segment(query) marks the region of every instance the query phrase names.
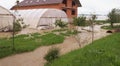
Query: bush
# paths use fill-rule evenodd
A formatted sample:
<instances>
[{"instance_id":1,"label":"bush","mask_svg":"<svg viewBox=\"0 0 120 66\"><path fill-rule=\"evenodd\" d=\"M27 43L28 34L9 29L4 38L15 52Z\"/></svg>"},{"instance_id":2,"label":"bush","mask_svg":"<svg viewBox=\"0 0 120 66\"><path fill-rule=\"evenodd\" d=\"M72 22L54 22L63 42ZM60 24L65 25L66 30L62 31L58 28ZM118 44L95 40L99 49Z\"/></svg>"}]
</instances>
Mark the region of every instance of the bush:
<instances>
[{"instance_id":1,"label":"bush","mask_svg":"<svg viewBox=\"0 0 120 66\"><path fill-rule=\"evenodd\" d=\"M57 58L59 57L59 49L57 48L54 48L50 49L44 58L46 60L49 62L51 62Z\"/></svg>"},{"instance_id":2,"label":"bush","mask_svg":"<svg viewBox=\"0 0 120 66\"><path fill-rule=\"evenodd\" d=\"M55 25L60 27L61 28L67 27L67 23L63 22L65 21L60 20L56 20Z\"/></svg>"}]
</instances>

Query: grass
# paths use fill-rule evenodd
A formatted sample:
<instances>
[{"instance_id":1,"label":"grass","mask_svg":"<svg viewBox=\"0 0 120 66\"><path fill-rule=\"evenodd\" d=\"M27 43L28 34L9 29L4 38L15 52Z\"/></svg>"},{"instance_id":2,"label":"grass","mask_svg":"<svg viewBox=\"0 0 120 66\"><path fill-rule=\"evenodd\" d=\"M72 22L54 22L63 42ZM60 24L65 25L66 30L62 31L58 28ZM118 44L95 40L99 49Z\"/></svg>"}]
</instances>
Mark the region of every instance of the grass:
<instances>
[{"instance_id":1,"label":"grass","mask_svg":"<svg viewBox=\"0 0 120 66\"><path fill-rule=\"evenodd\" d=\"M100 28L110 30L120 28L120 25L116 25L112 28L109 24L109 26L103 26Z\"/></svg>"},{"instance_id":2,"label":"grass","mask_svg":"<svg viewBox=\"0 0 120 66\"><path fill-rule=\"evenodd\" d=\"M95 23L99 25L105 24L106 23L110 23L108 21L104 20L95 20Z\"/></svg>"},{"instance_id":3,"label":"grass","mask_svg":"<svg viewBox=\"0 0 120 66\"><path fill-rule=\"evenodd\" d=\"M62 56L51 63L44 65L47 66L120 66L120 33L117 33L110 35L101 39L94 41L93 44L91 44L81 49L76 50Z\"/></svg>"},{"instance_id":4,"label":"grass","mask_svg":"<svg viewBox=\"0 0 120 66\"><path fill-rule=\"evenodd\" d=\"M69 29L65 28L63 29L58 29L51 31L54 32L62 32L67 30Z\"/></svg>"},{"instance_id":5,"label":"grass","mask_svg":"<svg viewBox=\"0 0 120 66\"><path fill-rule=\"evenodd\" d=\"M12 43L13 45L13 39L12 38L6 39L7 38L2 39L4 38L0 39L0 58L1 58L11 55L18 53L20 53L32 51L41 46L46 46L55 44L62 43L64 41L64 37L60 35L57 35L52 33L48 33L44 35L41 35L37 33L29 35L23 35L15 36L15 43L14 48L15 46L15 51L12 51L12 45L13 47Z\"/></svg>"},{"instance_id":6,"label":"grass","mask_svg":"<svg viewBox=\"0 0 120 66\"><path fill-rule=\"evenodd\" d=\"M79 33L81 33L75 30L65 29L58 29L56 30L51 31L54 33L57 32L60 34L58 35L67 36L75 35Z\"/></svg>"},{"instance_id":7,"label":"grass","mask_svg":"<svg viewBox=\"0 0 120 66\"><path fill-rule=\"evenodd\" d=\"M75 35L79 33L81 33L75 30L71 31L73 30L68 30L65 32L61 32L60 35L64 36L68 36Z\"/></svg>"},{"instance_id":8,"label":"grass","mask_svg":"<svg viewBox=\"0 0 120 66\"><path fill-rule=\"evenodd\" d=\"M21 35L15 36L15 41L14 39L15 46L14 44L15 50L14 51L12 50L13 46L13 38L12 37L10 38L0 38L0 58L1 58L11 55L19 53L27 52L32 51L41 46L46 46L56 44L62 43L64 40L66 36L74 35L78 33L75 31L71 31L67 29L57 29L59 30L55 30L50 33L51 32L48 32L43 35L42 35L38 33L31 34L27 35ZM54 32L58 32L61 34L58 35L54 34Z\"/></svg>"}]
</instances>

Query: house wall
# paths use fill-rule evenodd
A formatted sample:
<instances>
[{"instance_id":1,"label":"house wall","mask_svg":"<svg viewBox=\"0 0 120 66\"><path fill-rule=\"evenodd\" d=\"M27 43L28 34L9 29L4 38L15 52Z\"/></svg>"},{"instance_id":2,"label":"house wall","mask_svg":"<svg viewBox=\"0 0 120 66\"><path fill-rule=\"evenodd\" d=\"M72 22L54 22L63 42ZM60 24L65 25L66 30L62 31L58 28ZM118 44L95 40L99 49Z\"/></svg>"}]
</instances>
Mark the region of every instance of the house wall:
<instances>
[{"instance_id":1,"label":"house wall","mask_svg":"<svg viewBox=\"0 0 120 66\"><path fill-rule=\"evenodd\" d=\"M66 15L67 13L68 18L72 18L77 16L77 9L78 5L76 3L73 7L72 4L72 0L67 0L67 3L65 4L62 3L58 4L49 4L41 5L27 6L18 6L17 9L19 10L32 9L46 8L53 8L63 10L63 9L66 10ZM73 9L75 12L75 14L73 16L72 11ZM17 8L15 7L13 8L11 9L14 10Z\"/></svg>"}]
</instances>

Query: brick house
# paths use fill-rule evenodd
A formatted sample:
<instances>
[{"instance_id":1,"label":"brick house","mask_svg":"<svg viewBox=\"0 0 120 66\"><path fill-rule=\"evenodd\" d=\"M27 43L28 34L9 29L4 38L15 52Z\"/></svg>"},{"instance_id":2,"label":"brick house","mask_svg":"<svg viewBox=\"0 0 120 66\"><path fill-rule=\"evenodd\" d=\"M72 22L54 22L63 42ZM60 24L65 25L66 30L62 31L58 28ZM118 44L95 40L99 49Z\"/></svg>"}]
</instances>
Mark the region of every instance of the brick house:
<instances>
[{"instance_id":1,"label":"brick house","mask_svg":"<svg viewBox=\"0 0 120 66\"><path fill-rule=\"evenodd\" d=\"M79 0L25 0L21 2L18 4L18 8L17 6L14 6L10 9L13 10L17 10L15 9L21 10L30 9L34 9L47 8L53 8L63 10L65 13L66 11L67 17L68 15L68 18L76 17L77 15L77 7L81 7L81 4Z\"/></svg>"}]
</instances>

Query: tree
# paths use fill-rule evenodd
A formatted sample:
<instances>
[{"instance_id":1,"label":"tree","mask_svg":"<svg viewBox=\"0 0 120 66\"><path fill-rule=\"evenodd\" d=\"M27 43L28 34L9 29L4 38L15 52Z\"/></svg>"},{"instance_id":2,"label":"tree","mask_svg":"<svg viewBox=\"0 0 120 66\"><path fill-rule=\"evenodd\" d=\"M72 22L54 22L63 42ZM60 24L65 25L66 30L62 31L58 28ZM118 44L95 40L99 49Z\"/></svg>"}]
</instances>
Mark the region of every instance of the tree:
<instances>
[{"instance_id":1,"label":"tree","mask_svg":"<svg viewBox=\"0 0 120 66\"><path fill-rule=\"evenodd\" d=\"M14 22L14 31L16 32L17 31L21 31L22 28L19 22L19 20L16 20L16 22Z\"/></svg>"},{"instance_id":2,"label":"tree","mask_svg":"<svg viewBox=\"0 0 120 66\"><path fill-rule=\"evenodd\" d=\"M74 17L73 20L73 24L76 26L85 26L86 24L86 17L82 16L80 17Z\"/></svg>"},{"instance_id":3,"label":"tree","mask_svg":"<svg viewBox=\"0 0 120 66\"><path fill-rule=\"evenodd\" d=\"M91 14L91 18L89 20L92 30L92 44L94 40L94 23L97 18L98 17L94 14Z\"/></svg>"},{"instance_id":4,"label":"tree","mask_svg":"<svg viewBox=\"0 0 120 66\"><path fill-rule=\"evenodd\" d=\"M82 16L80 17L74 17L73 19L73 23L72 23L75 28L73 30L77 32L77 35L76 33L75 38L79 45L80 48L81 46L80 37L78 33L78 26L86 26L86 17Z\"/></svg>"},{"instance_id":5,"label":"tree","mask_svg":"<svg viewBox=\"0 0 120 66\"><path fill-rule=\"evenodd\" d=\"M95 21L97 18L98 17L94 14L90 15L92 16L92 21Z\"/></svg>"},{"instance_id":6,"label":"tree","mask_svg":"<svg viewBox=\"0 0 120 66\"><path fill-rule=\"evenodd\" d=\"M114 27L114 23L116 23L120 22L120 14L117 13L118 9L114 9L116 8L112 9L110 13L108 15L108 21L110 22L112 29Z\"/></svg>"}]
</instances>

